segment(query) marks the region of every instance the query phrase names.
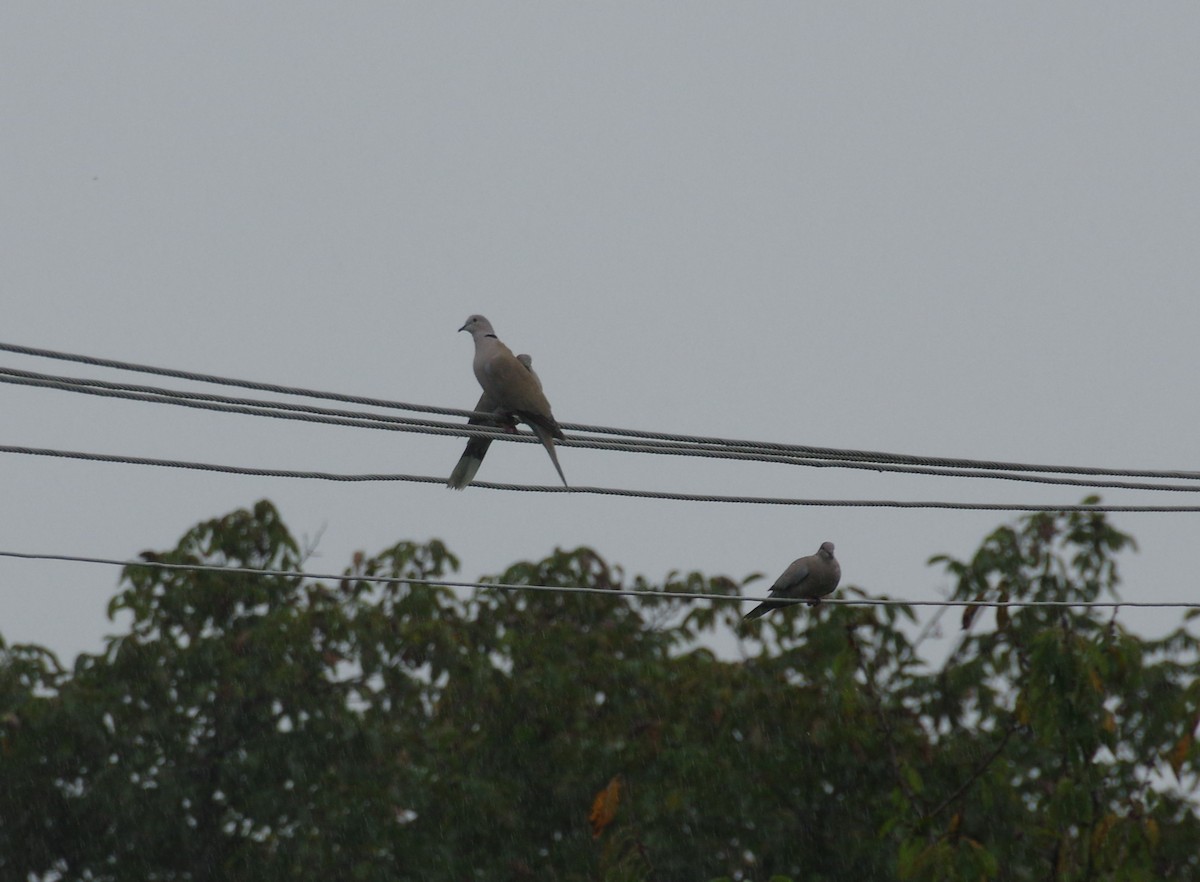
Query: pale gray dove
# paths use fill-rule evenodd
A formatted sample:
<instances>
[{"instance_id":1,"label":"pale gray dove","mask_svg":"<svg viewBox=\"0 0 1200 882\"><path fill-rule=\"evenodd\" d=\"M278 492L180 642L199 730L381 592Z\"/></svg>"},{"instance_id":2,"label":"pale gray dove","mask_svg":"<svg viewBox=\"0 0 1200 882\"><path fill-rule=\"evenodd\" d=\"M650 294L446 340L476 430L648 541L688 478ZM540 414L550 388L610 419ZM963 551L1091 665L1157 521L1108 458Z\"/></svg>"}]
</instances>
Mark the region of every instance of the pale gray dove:
<instances>
[{"instance_id":1,"label":"pale gray dove","mask_svg":"<svg viewBox=\"0 0 1200 882\"><path fill-rule=\"evenodd\" d=\"M447 483L448 487L461 490L471 483L481 464L493 439L482 437L469 438L464 452L455 467ZM497 417L490 419L479 417L471 417L468 421L469 425L497 426L511 428L514 422ZM496 406L488 394L484 391L475 407L476 412L492 413L496 410ZM532 368L532 357L524 353L515 357L528 369L540 386L540 380Z\"/></svg>"},{"instance_id":2,"label":"pale gray dove","mask_svg":"<svg viewBox=\"0 0 1200 882\"><path fill-rule=\"evenodd\" d=\"M839 562L834 558L834 543L826 541L822 543L816 554L797 559L781 574L769 591L770 596L807 600L810 606L816 605L821 599L834 591L839 583L841 573ZM757 618L772 610L789 604L767 600L760 604L743 618L750 619Z\"/></svg>"},{"instance_id":3,"label":"pale gray dove","mask_svg":"<svg viewBox=\"0 0 1200 882\"><path fill-rule=\"evenodd\" d=\"M500 419L515 418L528 424L546 449L564 485L568 486L557 457L553 442L555 438L566 439L554 418L540 382L530 368L520 362L496 336L490 322L482 315L471 315L459 330L471 332L475 347L473 366L475 376Z\"/></svg>"}]
</instances>

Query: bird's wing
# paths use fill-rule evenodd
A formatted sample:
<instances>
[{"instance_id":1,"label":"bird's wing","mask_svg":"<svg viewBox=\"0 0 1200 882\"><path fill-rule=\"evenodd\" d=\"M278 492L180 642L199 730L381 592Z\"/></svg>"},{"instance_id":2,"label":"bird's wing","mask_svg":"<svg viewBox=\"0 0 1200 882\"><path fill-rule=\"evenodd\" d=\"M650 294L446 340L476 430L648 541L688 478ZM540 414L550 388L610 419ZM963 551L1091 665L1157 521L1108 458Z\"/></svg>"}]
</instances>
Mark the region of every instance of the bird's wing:
<instances>
[{"instance_id":1,"label":"bird's wing","mask_svg":"<svg viewBox=\"0 0 1200 882\"><path fill-rule=\"evenodd\" d=\"M785 596L790 596L795 594L803 582L808 577L810 570L810 564L807 558L801 558L794 561L778 578L770 590L772 594L781 594Z\"/></svg>"}]
</instances>

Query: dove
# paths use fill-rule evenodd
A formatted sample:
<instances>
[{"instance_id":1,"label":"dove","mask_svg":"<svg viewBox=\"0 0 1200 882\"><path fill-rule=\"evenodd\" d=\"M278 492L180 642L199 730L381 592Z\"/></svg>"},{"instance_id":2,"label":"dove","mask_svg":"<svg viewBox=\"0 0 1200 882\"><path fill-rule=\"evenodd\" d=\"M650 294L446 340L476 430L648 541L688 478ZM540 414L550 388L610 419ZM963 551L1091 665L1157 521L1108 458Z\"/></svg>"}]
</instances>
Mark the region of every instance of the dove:
<instances>
[{"instance_id":1,"label":"dove","mask_svg":"<svg viewBox=\"0 0 1200 882\"><path fill-rule=\"evenodd\" d=\"M818 604L821 598L833 592L837 586L841 575L840 566L834 555L834 543L826 541L822 543L816 554L797 559L782 573L770 589L769 596L808 600L810 606ZM746 620L757 618L772 610L789 604L768 600L760 604L745 616Z\"/></svg>"},{"instance_id":2,"label":"dove","mask_svg":"<svg viewBox=\"0 0 1200 882\"><path fill-rule=\"evenodd\" d=\"M473 480L493 439L482 437L475 437L468 440L465 450L447 482L447 486L453 489L463 489ZM468 425L497 425L510 429L513 424L500 418L488 419L481 417L471 417L468 421ZM496 408L489 395L484 391L475 407L475 412L494 412ZM528 369L540 386L540 380L532 368L532 357L526 354L520 354L515 357Z\"/></svg>"},{"instance_id":3,"label":"dove","mask_svg":"<svg viewBox=\"0 0 1200 882\"><path fill-rule=\"evenodd\" d=\"M500 420L515 418L527 423L546 449L564 485L568 486L554 450L554 439L566 439L553 416L550 405L543 392L540 379L525 365L497 337L490 322L482 315L471 315L459 330L469 332L472 336L475 348L473 367L474 373L483 390L485 397L489 398Z\"/></svg>"}]
</instances>

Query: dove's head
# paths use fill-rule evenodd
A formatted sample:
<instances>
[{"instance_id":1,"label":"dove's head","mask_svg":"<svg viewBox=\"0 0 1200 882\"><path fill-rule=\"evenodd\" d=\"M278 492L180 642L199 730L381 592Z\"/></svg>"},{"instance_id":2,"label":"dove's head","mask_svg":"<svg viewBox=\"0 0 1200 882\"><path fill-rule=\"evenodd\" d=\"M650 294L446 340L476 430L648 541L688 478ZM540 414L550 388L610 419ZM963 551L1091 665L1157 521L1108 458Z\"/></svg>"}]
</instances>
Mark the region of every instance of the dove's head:
<instances>
[{"instance_id":1,"label":"dove's head","mask_svg":"<svg viewBox=\"0 0 1200 882\"><path fill-rule=\"evenodd\" d=\"M478 334L495 334L490 322L483 315L474 314L469 317L459 331L467 331L474 336Z\"/></svg>"},{"instance_id":2,"label":"dove's head","mask_svg":"<svg viewBox=\"0 0 1200 882\"><path fill-rule=\"evenodd\" d=\"M827 541L823 542L818 550L818 554L825 558L833 559L834 555L834 543Z\"/></svg>"}]
</instances>

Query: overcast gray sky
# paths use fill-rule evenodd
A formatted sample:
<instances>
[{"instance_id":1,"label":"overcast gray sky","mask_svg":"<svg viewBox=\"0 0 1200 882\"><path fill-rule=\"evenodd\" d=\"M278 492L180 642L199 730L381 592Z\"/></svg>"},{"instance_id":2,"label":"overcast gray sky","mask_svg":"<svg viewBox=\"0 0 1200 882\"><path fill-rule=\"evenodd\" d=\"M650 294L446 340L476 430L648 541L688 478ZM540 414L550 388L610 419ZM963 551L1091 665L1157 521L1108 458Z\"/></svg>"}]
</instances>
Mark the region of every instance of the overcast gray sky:
<instances>
[{"instance_id":1,"label":"overcast gray sky","mask_svg":"<svg viewBox=\"0 0 1200 882\"><path fill-rule=\"evenodd\" d=\"M559 420L897 452L1151 468L1196 468L1200 241L1200 8L1193 3L819 4L779 3L263 4L9 3L0 12L0 296L0 340L206 372L446 406L471 407L478 394L463 319L481 311L515 351L531 352ZM826 539L836 541L846 583L913 599L936 599L948 583L924 562L933 553L967 554L1007 515L894 510L794 509L448 490L438 486L318 484L0 455L0 549L123 557L172 545L192 523L270 497L299 536L323 534L312 570L342 570L355 548L375 552L400 539L442 538L462 557L467 578L581 543L654 580L673 568L772 576ZM295 469L449 474L462 441L201 413L3 385L3 443ZM572 483L750 495L1070 503L1084 490L564 450L561 464ZM116 569L0 560L0 631L8 642L42 642L66 655L100 649ZM1127 598L1197 599L1192 553L1200 515L1116 515L1142 548L1124 560ZM545 452L531 445L494 445L480 479L554 484ZM1143 633L1173 626L1178 612L1121 615ZM1195 496L1108 492L1107 502L1187 503ZM3 365L75 375L85 369L5 355Z\"/></svg>"}]
</instances>

